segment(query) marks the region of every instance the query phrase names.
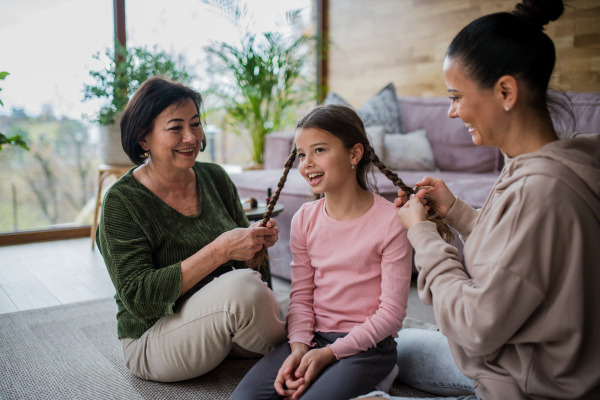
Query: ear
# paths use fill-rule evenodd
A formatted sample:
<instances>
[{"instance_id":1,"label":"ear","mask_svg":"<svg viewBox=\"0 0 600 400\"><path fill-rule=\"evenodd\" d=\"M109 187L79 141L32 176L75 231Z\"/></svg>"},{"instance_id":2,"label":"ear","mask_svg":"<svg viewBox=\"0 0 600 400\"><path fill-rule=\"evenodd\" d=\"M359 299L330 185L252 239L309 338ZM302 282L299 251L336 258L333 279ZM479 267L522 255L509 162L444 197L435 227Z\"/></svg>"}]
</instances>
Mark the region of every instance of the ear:
<instances>
[{"instance_id":1,"label":"ear","mask_svg":"<svg viewBox=\"0 0 600 400\"><path fill-rule=\"evenodd\" d=\"M514 107L517 102L519 91L518 85L518 81L514 77L509 75L505 75L500 78L496 84L494 88L495 94L500 103L502 108L506 109L507 106L509 110L514 108Z\"/></svg>"},{"instance_id":2,"label":"ear","mask_svg":"<svg viewBox=\"0 0 600 400\"><path fill-rule=\"evenodd\" d=\"M354 145L350 151L351 159L351 164L354 165L358 165L364 154L364 148L362 144L358 143Z\"/></svg>"},{"instance_id":3,"label":"ear","mask_svg":"<svg viewBox=\"0 0 600 400\"><path fill-rule=\"evenodd\" d=\"M145 138L140 140L139 139L138 143L140 146L144 151L148 151L148 145L146 140Z\"/></svg>"}]
</instances>

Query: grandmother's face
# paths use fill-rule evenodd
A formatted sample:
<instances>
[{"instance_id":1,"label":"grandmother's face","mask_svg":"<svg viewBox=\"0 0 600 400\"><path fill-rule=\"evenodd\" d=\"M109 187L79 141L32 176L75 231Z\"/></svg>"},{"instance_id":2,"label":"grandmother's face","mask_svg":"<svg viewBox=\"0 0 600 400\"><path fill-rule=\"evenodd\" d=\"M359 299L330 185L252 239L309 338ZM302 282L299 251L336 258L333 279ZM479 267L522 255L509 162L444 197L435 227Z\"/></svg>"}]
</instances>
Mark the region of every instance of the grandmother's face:
<instances>
[{"instance_id":1,"label":"grandmother's face","mask_svg":"<svg viewBox=\"0 0 600 400\"><path fill-rule=\"evenodd\" d=\"M153 129L140 144L144 150L150 152L150 161L154 166L169 170L182 170L192 168L198 155L203 137L203 132L197 109L193 101L189 100L180 105L174 103L157 116L154 121Z\"/></svg>"}]
</instances>

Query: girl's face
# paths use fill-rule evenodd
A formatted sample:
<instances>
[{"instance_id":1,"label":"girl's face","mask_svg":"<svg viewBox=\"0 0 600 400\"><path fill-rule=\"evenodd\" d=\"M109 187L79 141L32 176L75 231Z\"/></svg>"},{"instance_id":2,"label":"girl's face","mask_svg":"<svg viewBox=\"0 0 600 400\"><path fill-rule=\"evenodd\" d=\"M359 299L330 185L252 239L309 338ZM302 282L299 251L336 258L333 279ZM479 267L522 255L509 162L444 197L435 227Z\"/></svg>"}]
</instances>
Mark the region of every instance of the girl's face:
<instances>
[{"instance_id":1,"label":"girl's face","mask_svg":"<svg viewBox=\"0 0 600 400\"><path fill-rule=\"evenodd\" d=\"M464 122L472 136L473 143L477 145L501 147L499 131L498 111L505 112L502 108L498 106L496 98L493 90L481 90L474 81L467 77L461 63L451 58L446 57L443 71L448 91L451 95L451 104L448 114L450 118L459 118Z\"/></svg>"},{"instance_id":2,"label":"girl's face","mask_svg":"<svg viewBox=\"0 0 600 400\"><path fill-rule=\"evenodd\" d=\"M174 104L168 107L155 118L152 131L140 143L143 149L150 152L151 162L155 165L167 170L185 170L193 167L200 148L203 137L203 133L197 109L193 101L189 100L185 103L180 105Z\"/></svg>"},{"instance_id":3,"label":"girl's face","mask_svg":"<svg viewBox=\"0 0 600 400\"><path fill-rule=\"evenodd\" d=\"M312 191L317 194L338 192L352 185L357 184L356 175L356 169L352 169L352 165L356 165L360 159L356 160L351 151L345 148L341 140L329 132L315 128L300 128L296 134L297 156L299 160L299 171L311 186Z\"/></svg>"}]
</instances>

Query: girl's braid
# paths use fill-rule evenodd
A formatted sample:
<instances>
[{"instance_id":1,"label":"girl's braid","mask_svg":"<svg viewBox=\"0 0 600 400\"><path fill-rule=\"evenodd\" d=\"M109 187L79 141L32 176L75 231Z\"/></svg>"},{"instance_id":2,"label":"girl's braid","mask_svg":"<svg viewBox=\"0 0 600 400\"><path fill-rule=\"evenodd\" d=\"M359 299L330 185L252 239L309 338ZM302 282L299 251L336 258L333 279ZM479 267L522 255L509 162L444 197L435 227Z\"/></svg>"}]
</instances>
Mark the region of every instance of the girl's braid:
<instances>
[{"instance_id":1,"label":"girl's braid","mask_svg":"<svg viewBox=\"0 0 600 400\"><path fill-rule=\"evenodd\" d=\"M379 159L371 145L366 145L366 149L370 156L370 160L394 185L398 187L402 190L409 196L412 194L416 193L415 189L405 184L397 174L390 169Z\"/></svg>"},{"instance_id":2,"label":"girl's braid","mask_svg":"<svg viewBox=\"0 0 600 400\"><path fill-rule=\"evenodd\" d=\"M398 176L398 175L391 170L379 159L374 150L370 145L365 145L366 149L370 156L371 161L394 185L398 187L406 193L408 198L411 194L415 194L418 190L417 188L413 188L405 184ZM453 239L453 235L448 225L449 220L441 218L435 211L436 204L430 197L427 193L425 196L430 209L427 215L427 220L435 223L439 234L449 244Z\"/></svg>"},{"instance_id":3,"label":"girl's braid","mask_svg":"<svg viewBox=\"0 0 600 400\"><path fill-rule=\"evenodd\" d=\"M297 153L296 145L294 144L289 156L284 165L285 169L281 177L274 195L272 196L262 220L262 226L265 228L273 213L274 208L279 198L281 192L287 179L288 174L294 163ZM265 246L262 249L258 251L252 259L247 263L250 268L258 270L264 265L266 265L266 261L268 258Z\"/></svg>"}]
</instances>

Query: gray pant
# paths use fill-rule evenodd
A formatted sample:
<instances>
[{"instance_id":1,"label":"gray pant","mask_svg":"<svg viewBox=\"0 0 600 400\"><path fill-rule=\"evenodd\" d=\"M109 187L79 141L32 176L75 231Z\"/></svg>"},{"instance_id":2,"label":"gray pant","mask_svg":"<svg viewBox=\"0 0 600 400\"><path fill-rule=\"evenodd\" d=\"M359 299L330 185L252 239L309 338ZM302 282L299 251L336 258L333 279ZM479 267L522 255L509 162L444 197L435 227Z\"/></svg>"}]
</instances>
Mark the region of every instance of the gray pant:
<instances>
[{"instance_id":1,"label":"gray pant","mask_svg":"<svg viewBox=\"0 0 600 400\"><path fill-rule=\"evenodd\" d=\"M417 329L404 329L399 332L397 351L397 363L400 369L397 379L407 385L435 395L428 399L463 400L474 400L478 399L473 389L473 380L465 376L458 368L450 351L447 339L441 332ZM390 396L382 392L373 392L360 398L381 398L397 400L404 400L409 398Z\"/></svg>"},{"instance_id":2,"label":"gray pant","mask_svg":"<svg viewBox=\"0 0 600 400\"><path fill-rule=\"evenodd\" d=\"M302 396L302 400L345 400L369 392L387 376L393 368L396 360L396 343L392 338L388 337L369 350L342 359L326 368L318 378ZM267 400L284 398L275 392L274 383L278 372L284 361L291 353L290 343L284 343L260 360L243 379L232 394L229 400ZM322 348L334 342L337 338L346 336L348 333L328 333L316 332L314 340L317 344L316 348Z\"/></svg>"}]
</instances>

